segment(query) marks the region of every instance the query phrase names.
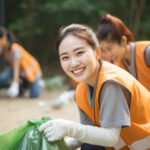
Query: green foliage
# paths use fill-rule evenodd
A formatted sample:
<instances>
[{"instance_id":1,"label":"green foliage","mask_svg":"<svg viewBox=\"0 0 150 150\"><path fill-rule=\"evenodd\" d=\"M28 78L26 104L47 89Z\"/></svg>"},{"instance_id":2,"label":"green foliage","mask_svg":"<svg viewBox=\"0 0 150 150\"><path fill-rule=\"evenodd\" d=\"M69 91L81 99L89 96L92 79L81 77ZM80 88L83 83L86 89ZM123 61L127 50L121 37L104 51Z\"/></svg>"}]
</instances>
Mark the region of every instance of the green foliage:
<instances>
[{"instance_id":1,"label":"green foliage","mask_svg":"<svg viewBox=\"0 0 150 150\"><path fill-rule=\"evenodd\" d=\"M122 19L129 28L132 26L131 22L134 17L132 5L131 6L132 0L127 0L123 1L119 0L104 0L106 1L100 0L77 0L79 1L71 0L23 0L21 1L17 0L9 1L7 0L5 4L6 10L6 25L9 29L13 30L20 41L22 41L24 47L29 49L32 54L40 60L41 64L50 63L55 60L56 56L54 49L54 42L56 38L57 33L60 27L66 25L73 23L78 23L87 24L95 29L97 28L101 17L106 13L110 13ZM139 36L136 40L144 40L149 38L150 34L149 28L150 24L149 15L150 5L150 1L146 1L146 3L141 15L141 19L139 27ZM137 4L139 4L141 0L136 0ZM42 52L43 56L38 54Z\"/></svg>"}]
</instances>

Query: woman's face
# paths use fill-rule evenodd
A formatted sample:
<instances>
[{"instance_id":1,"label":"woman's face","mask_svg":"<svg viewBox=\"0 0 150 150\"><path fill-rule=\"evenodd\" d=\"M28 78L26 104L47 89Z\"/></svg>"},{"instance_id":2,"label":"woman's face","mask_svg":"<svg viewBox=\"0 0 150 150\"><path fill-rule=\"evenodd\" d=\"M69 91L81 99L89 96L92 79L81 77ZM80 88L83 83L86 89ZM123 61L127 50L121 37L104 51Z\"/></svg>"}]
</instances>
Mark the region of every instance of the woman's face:
<instances>
[{"instance_id":1,"label":"woman's face","mask_svg":"<svg viewBox=\"0 0 150 150\"><path fill-rule=\"evenodd\" d=\"M125 51L125 47L117 42L111 41L112 42L108 41L102 41L100 42L101 52L102 57L105 61L106 60L116 63L114 62L119 62L123 59Z\"/></svg>"},{"instance_id":2,"label":"woman's face","mask_svg":"<svg viewBox=\"0 0 150 150\"><path fill-rule=\"evenodd\" d=\"M99 66L98 59L99 58L96 53L96 50L93 50L91 46L84 40L70 34L71 35L67 35L62 41L59 47L59 54L61 65L64 71L67 75L75 80L75 81L80 82L84 81L90 84L91 83L95 82L95 78L97 77L97 71Z\"/></svg>"}]
</instances>

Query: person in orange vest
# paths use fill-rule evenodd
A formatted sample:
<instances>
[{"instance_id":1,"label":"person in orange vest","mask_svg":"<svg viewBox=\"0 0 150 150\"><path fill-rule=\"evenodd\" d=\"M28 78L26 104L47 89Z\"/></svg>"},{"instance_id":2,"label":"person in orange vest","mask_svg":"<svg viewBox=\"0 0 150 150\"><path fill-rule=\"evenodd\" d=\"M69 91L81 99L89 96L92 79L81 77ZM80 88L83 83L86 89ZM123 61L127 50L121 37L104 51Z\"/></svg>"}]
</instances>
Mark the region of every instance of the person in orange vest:
<instances>
[{"instance_id":1,"label":"person in orange vest","mask_svg":"<svg viewBox=\"0 0 150 150\"><path fill-rule=\"evenodd\" d=\"M80 114L80 123L76 123L72 121L61 119L54 119L43 124L38 128L41 132L43 131L47 139L51 142L62 139L65 136L69 137L65 139L66 143L70 149L75 149L81 145L81 150L102 150L107 149L111 150L115 149L120 150L146 150L150 149L150 92L129 73L117 66L108 62L100 60L100 49L98 40L93 30L87 26L79 24L72 24L61 29L58 38L56 47L60 60L61 66L66 74L77 82L79 83L76 89L75 96L76 101Z\"/></svg>"},{"instance_id":2,"label":"person in orange vest","mask_svg":"<svg viewBox=\"0 0 150 150\"><path fill-rule=\"evenodd\" d=\"M37 60L30 54L19 44L17 42L16 38L13 33L9 31L3 27L0 27L0 53L2 53L4 57L5 60L9 63L11 67L7 69L3 72L0 75L0 89L4 88L8 88L7 93L8 96L14 98L12 97L16 97L19 95L23 94L23 90L25 89L29 89L30 91L30 96L31 98L35 98L39 97L43 87L43 83L41 79L42 79L42 74L40 66Z\"/></svg>"},{"instance_id":3,"label":"person in orange vest","mask_svg":"<svg viewBox=\"0 0 150 150\"><path fill-rule=\"evenodd\" d=\"M132 33L119 18L116 17L109 14L105 14L102 18L99 26L97 30L97 35L98 39L100 42L102 56L103 58L108 60L124 69L130 73L142 84L150 91L150 75L149 77L150 71L150 41L136 41L135 43L134 37Z\"/></svg>"},{"instance_id":4,"label":"person in orange vest","mask_svg":"<svg viewBox=\"0 0 150 150\"><path fill-rule=\"evenodd\" d=\"M68 104L71 100L74 100L74 96L76 87L78 84L76 81L71 78L69 78L69 86L70 84L69 90L67 90L63 92L58 96L60 97L56 97L58 98L52 100L51 102L51 106L55 108L59 108L63 106L64 105Z\"/></svg>"}]
</instances>

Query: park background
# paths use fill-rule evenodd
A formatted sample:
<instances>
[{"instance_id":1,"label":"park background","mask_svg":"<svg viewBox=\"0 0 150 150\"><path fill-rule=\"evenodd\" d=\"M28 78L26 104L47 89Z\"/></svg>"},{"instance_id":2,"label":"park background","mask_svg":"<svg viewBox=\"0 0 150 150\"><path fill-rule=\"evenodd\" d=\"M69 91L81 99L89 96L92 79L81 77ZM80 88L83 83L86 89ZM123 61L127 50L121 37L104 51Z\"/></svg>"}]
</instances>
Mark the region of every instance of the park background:
<instances>
[{"instance_id":1,"label":"park background","mask_svg":"<svg viewBox=\"0 0 150 150\"><path fill-rule=\"evenodd\" d=\"M107 13L109 13L118 17L124 21L125 23L133 33L136 40L149 40L150 36L150 17L149 19L150 11L150 0L0 0L1 18L3 18L3 23L1 20L1 24L10 30L13 31L20 42L32 55L36 57L42 66L43 72L44 77L48 77L56 74L57 73L61 72L61 69L57 69L60 67L59 62L57 55L55 51L55 43L56 37L60 27L73 23L78 23L90 25L95 31L99 24L101 17Z\"/></svg>"},{"instance_id":2,"label":"park background","mask_svg":"<svg viewBox=\"0 0 150 150\"><path fill-rule=\"evenodd\" d=\"M65 76L60 66L58 57L55 51L55 41L60 27L73 23L77 23L86 24L92 27L96 31L100 21L101 17L107 13L109 13L122 19L128 27L133 33L136 40L150 40L150 0L0 0L0 25L5 27L10 30L13 31L21 44L26 50L38 59L42 68L43 72L43 76L46 81L59 75ZM28 120L32 118L40 118L44 116L48 116L54 119L59 118L68 119L74 121L79 121L78 110L76 105L74 101L71 102L58 109L51 107L50 102L51 100L56 98L64 91L68 88L67 77L65 83L64 81L62 86L57 85L55 89L48 88L44 90L41 96L37 99L30 99L27 97L11 99L6 96L6 91L0 91L0 132L3 132L25 123ZM3 62L3 58L4 57L0 56L0 71L1 73L7 64ZM61 82L60 78L57 78L59 82Z\"/></svg>"}]
</instances>

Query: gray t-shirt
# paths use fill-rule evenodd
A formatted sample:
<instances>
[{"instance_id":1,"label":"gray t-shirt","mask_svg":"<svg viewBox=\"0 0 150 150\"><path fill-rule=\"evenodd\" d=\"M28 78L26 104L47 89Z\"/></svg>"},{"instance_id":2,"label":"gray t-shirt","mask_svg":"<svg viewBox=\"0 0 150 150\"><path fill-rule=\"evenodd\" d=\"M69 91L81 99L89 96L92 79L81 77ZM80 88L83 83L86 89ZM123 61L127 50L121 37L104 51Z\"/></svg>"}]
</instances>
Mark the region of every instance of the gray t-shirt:
<instances>
[{"instance_id":1,"label":"gray t-shirt","mask_svg":"<svg viewBox=\"0 0 150 150\"><path fill-rule=\"evenodd\" d=\"M21 59L22 55L18 47L14 47L13 52L8 54L8 58L10 62L12 62L16 59Z\"/></svg>"},{"instance_id":2,"label":"gray t-shirt","mask_svg":"<svg viewBox=\"0 0 150 150\"><path fill-rule=\"evenodd\" d=\"M100 99L100 116L99 120L101 124L101 127L119 127L117 126L125 127L130 126L130 117L129 106L126 100L126 98L120 86L116 84L111 82L112 83L106 83L103 88L102 91ZM96 90L87 85L88 95L88 100L92 108L94 109L94 98L95 92ZM92 121L88 118L88 117L83 111L79 110L80 112L80 122L83 124L89 125L93 125Z\"/></svg>"}]
</instances>

